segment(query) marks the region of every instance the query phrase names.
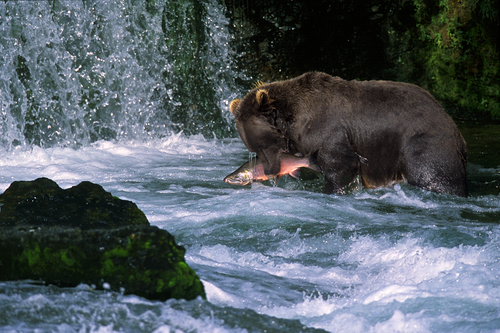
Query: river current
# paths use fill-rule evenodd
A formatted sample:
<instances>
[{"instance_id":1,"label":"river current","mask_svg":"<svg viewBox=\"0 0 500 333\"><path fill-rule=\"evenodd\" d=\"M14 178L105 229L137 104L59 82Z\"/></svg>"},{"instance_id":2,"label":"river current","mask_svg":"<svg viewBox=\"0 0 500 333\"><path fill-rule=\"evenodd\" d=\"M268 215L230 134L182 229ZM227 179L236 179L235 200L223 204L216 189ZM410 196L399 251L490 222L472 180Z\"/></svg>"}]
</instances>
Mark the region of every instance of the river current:
<instances>
[{"instance_id":1,"label":"river current","mask_svg":"<svg viewBox=\"0 0 500 333\"><path fill-rule=\"evenodd\" d=\"M469 198L434 194L404 184L369 191L354 183L345 195L324 195L321 178L304 172L298 181L285 175L276 187L266 183L237 188L221 180L249 159L248 152L236 134L227 106L230 100L245 93L238 83L249 79L243 71L235 71L230 56L228 24L219 1L176 1L154 2L90 1L0 1L0 194L15 180L31 180L41 177L51 178L65 189L86 180L97 183L117 197L135 202L152 224L169 231L186 250L186 260L202 279L208 299L155 301L85 285L63 289L33 281L0 281L0 332L400 332L500 332L500 170L498 125L459 124L469 146ZM183 16L195 9L202 12L204 43L191 53L192 30ZM193 82L182 70L191 66L204 69ZM208 94L196 91L201 85ZM189 54L179 53L180 46Z\"/></svg>"},{"instance_id":2,"label":"river current","mask_svg":"<svg viewBox=\"0 0 500 333\"><path fill-rule=\"evenodd\" d=\"M281 179L278 187L257 183L249 187L234 187L223 182L222 178L248 159L248 153L239 139L206 139L201 136L186 137L181 134L145 143L100 141L83 148L34 148L29 151L11 151L0 156L0 191L4 191L12 181L49 177L65 188L86 180L100 184L114 195L137 203L152 224L168 230L187 251L186 260L202 278L207 294L208 300L158 302L112 292L95 290L86 285L64 289L21 281L0 283L0 331L11 332L130 332L134 331L181 332L296 332L319 328L331 332L496 332L500 326L500 200L498 195L473 195L468 199L430 193L405 185L376 190L354 189L347 195L325 195L318 192L316 180ZM498 169L488 169L493 179L498 179Z\"/></svg>"}]
</instances>

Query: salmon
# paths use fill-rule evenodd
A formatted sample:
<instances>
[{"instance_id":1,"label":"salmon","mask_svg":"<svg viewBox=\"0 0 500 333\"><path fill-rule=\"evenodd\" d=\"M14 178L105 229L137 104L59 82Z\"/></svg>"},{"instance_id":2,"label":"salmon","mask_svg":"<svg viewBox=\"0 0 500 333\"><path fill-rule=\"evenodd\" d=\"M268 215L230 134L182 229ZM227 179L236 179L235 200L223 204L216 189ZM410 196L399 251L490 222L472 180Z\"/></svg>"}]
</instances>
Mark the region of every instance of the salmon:
<instances>
[{"instance_id":1,"label":"salmon","mask_svg":"<svg viewBox=\"0 0 500 333\"><path fill-rule=\"evenodd\" d=\"M256 161L250 161L245 163L232 173L224 178L224 182L234 185L247 185L253 182L261 182L269 179L264 172L263 164L257 159ZM295 178L299 178L300 168L303 167L309 168L317 172L321 172L320 168L307 157L299 157L284 153L281 156L281 163L280 172L276 175L278 181L282 175L289 175Z\"/></svg>"}]
</instances>

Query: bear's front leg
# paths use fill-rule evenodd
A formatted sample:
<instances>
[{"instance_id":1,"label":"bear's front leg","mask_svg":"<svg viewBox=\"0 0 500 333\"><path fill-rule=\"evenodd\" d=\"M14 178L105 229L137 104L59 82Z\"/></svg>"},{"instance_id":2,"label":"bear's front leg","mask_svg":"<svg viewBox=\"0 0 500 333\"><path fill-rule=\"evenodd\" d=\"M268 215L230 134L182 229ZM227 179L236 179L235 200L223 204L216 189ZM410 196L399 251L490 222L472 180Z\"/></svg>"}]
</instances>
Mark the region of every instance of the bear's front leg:
<instances>
[{"instance_id":1,"label":"bear's front leg","mask_svg":"<svg viewBox=\"0 0 500 333\"><path fill-rule=\"evenodd\" d=\"M326 156L318 154L318 163L325 176L325 182L324 193L327 194L337 193L342 194L344 193L344 187L350 184L358 174L358 170L359 166L358 159L354 152L343 151L345 152L337 151Z\"/></svg>"},{"instance_id":2,"label":"bear's front leg","mask_svg":"<svg viewBox=\"0 0 500 333\"><path fill-rule=\"evenodd\" d=\"M338 173L333 172L329 173L325 173L325 181L324 194L331 194L336 193L341 194L345 194L344 188L348 185L354 180L358 173L354 169L350 172L345 171Z\"/></svg>"}]
</instances>

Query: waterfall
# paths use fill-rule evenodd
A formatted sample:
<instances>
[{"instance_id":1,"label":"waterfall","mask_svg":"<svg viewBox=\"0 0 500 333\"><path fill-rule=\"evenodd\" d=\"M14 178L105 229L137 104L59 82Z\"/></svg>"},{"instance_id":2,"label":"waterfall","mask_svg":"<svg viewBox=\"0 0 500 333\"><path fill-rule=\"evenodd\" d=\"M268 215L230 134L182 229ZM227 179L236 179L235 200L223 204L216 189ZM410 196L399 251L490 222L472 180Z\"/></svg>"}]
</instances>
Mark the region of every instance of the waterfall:
<instances>
[{"instance_id":1,"label":"waterfall","mask_svg":"<svg viewBox=\"0 0 500 333\"><path fill-rule=\"evenodd\" d=\"M63 146L79 147L100 140L157 138L181 131L187 135L202 134L207 137L224 137L236 135L227 103L240 92L236 80L247 80L244 73L239 73L233 69L228 21L224 14L224 7L216 0L193 0L137 1L131 0L77 0L19 1L0 1L0 146L5 149L21 146L37 145L42 147Z\"/></svg>"}]
</instances>

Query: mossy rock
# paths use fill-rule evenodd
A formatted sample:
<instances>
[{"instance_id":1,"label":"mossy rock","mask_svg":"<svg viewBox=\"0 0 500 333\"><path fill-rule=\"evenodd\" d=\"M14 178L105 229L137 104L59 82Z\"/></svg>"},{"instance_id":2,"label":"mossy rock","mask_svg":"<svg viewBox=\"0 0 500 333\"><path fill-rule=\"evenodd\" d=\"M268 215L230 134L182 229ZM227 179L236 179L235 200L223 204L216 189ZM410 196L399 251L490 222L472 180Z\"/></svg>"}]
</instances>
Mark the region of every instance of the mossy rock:
<instances>
[{"instance_id":1,"label":"mossy rock","mask_svg":"<svg viewBox=\"0 0 500 333\"><path fill-rule=\"evenodd\" d=\"M145 215L134 203L114 197L100 186L89 182L84 182L66 190L61 189L55 182L45 177L29 182L16 180L0 197L0 280L41 280L48 284L64 287L76 286L83 283L102 288L108 285L113 290L162 301L171 298L193 299L199 296L206 297L203 285L194 271L184 262L185 249L175 243L174 237L166 231L150 225Z\"/></svg>"},{"instance_id":2,"label":"mossy rock","mask_svg":"<svg viewBox=\"0 0 500 333\"><path fill-rule=\"evenodd\" d=\"M53 181L47 178L40 178L33 181L14 181L10 186L0 197L0 226L29 225L60 226L67 226L78 227L82 229L111 228L128 225L150 225L144 213L132 202L113 197L110 193L105 191L101 186L90 182L83 182L71 188L63 190Z\"/></svg>"},{"instance_id":3,"label":"mossy rock","mask_svg":"<svg viewBox=\"0 0 500 333\"><path fill-rule=\"evenodd\" d=\"M16 227L0 228L0 280L21 280L26 279L41 280L48 284L64 287L76 286L81 283L92 285L102 290L105 283L109 284L110 289L162 301L172 298L194 299L199 296L206 298L203 285L194 271L184 262L185 248L176 244L171 234L154 226L130 226L106 230L83 230L79 228L57 227Z\"/></svg>"}]
</instances>

